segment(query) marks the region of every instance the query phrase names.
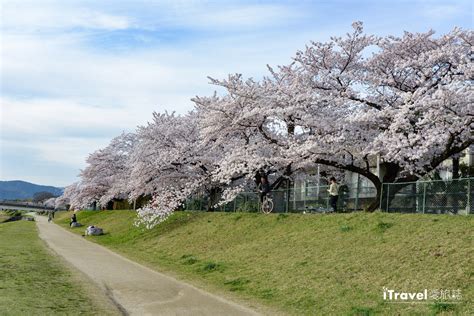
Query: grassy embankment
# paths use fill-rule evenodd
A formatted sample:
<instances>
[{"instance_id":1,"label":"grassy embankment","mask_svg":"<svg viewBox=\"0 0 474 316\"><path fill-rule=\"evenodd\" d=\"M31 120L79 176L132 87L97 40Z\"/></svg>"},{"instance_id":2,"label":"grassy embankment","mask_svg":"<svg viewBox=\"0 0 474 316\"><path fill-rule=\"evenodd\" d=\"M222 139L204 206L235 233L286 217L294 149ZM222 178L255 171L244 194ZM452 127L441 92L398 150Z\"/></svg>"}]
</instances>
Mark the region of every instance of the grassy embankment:
<instances>
[{"instance_id":1,"label":"grassy embankment","mask_svg":"<svg viewBox=\"0 0 474 316\"><path fill-rule=\"evenodd\" d=\"M4 211L0 211L0 223L2 223L9 219L11 217L8 213Z\"/></svg>"},{"instance_id":2,"label":"grassy embankment","mask_svg":"<svg viewBox=\"0 0 474 316\"><path fill-rule=\"evenodd\" d=\"M474 217L412 214L360 213L324 215L274 214L178 212L165 222L150 231L133 227L134 213L130 211L82 211L77 214L78 221L85 225L96 225L105 229L106 235L88 238L136 261L161 271L171 271L179 277L212 291L230 294L250 302L254 302L280 310L285 313L303 315L336 315L409 314L424 315L447 314L468 315L474 305L473 231ZM463 297L459 304L434 301L427 303L390 303L383 300L382 287L410 292L439 289L460 289ZM56 222L68 228L69 212L57 216ZM81 235L84 231L83 227L71 230Z\"/></svg>"},{"instance_id":3,"label":"grassy embankment","mask_svg":"<svg viewBox=\"0 0 474 316\"><path fill-rule=\"evenodd\" d=\"M52 254L38 237L37 230L34 222L26 221L13 222L0 224L0 315L115 315L119 314L110 303L98 298L88 284L75 272L66 267L63 262Z\"/></svg>"},{"instance_id":4,"label":"grassy embankment","mask_svg":"<svg viewBox=\"0 0 474 316\"><path fill-rule=\"evenodd\" d=\"M16 210L2 210L4 211L0 211L0 223L6 222L12 218L17 217L30 217L32 216L26 215L25 216L26 212L24 212Z\"/></svg>"}]
</instances>

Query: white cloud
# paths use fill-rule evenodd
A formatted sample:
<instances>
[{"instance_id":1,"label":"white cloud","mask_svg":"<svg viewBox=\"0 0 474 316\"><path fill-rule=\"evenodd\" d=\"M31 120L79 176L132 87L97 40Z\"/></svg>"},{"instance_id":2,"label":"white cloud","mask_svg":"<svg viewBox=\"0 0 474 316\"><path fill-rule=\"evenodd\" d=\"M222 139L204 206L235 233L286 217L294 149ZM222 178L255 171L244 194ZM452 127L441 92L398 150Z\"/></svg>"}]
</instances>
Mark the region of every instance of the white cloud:
<instances>
[{"instance_id":1,"label":"white cloud","mask_svg":"<svg viewBox=\"0 0 474 316\"><path fill-rule=\"evenodd\" d=\"M197 29L213 29L220 31L232 29L253 28L276 25L297 20L307 15L306 11L294 9L296 5L260 3L240 3L232 1L223 1L217 2L207 1L103 1L92 3L77 1L59 1L49 0L35 1L3 0L2 15L2 28L23 33L28 32L48 32L76 28L103 30L121 30L130 28L156 30L173 27L181 27Z\"/></svg>"},{"instance_id":2,"label":"white cloud","mask_svg":"<svg viewBox=\"0 0 474 316\"><path fill-rule=\"evenodd\" d=\"M150 21L150 26L170 25L184 26L192 28L213 29L220 31L232 29L242 29L266 27L285 24L307 16L305 12L283 4L226 4L225 2L215 6L197 5L191 3L190 5L178 7L178 10L169 11L160 17L155 21Z\"/></svg>"},{"instance_id":3,"label":"white cloud","mask_svg":"<svg viewBox=\"0 0 474 316\"><path fill-rule=\"evenodd\" d=\"M67 134L68 130L82 129L101 130L133 129L140 115L137 111L124 111L120 108L109 107L105 108L88 106L78 103L73 100L61 99L41 99L37 98L20 100L1 97L0 102L2 109L2 129L5 135L13 135L20 136L23 134L32 137L50 136L54 137L63 134Z\"/></svg>"},{"instance_id":4,"label":"white cloud","mask_svg":"<svg viewBox=\"0 0 474 316\"><path fill-rule=\"evenodd\" d=\"M186 107L190 108L189 96L185 99L182 91L189 91L194 87L197 91L207 83L202 80L197 82L196 77L200 76L204 79L205 75L199 67L192 67L180 66L176 54L173 61L168 54L159 53L139 53L128 55L110 55L106 52L92 52L88 50L81 44L80 40L62 37L46 38L39 38L28 36L12 36L6 35L4 39L1 55L3 61L2 74L4 81L4 90L13 90L20 87L19 95L37 95L58 98L75 99L86 105L109 107L144 107L149 110L159 104L175 107L182 112Z\"/></svg>"},{"instance_id":5,"label":"white cloud","mask_svg":"<svg viewBox=\"0 0 474 316\"><path fill-rule=\"evenodd\" d=\"M27 152L32 156L27 160L45 161L43 162L62 167L72 168L76 173L85 166L85 159L90 152L91 154L91 147L98 148L105 147L111 139L107 138L100 138L88 139L58 136L47 140L37 141L33 140L29 142L20 142L5 140L1 140L1 147L9 151L15 151L20 153ZM28 166L24 166L27 171ZM8 170L4 170L2 172L8 172Z\"/></svg>"},{"instance_id":6,"label":"white cloud","mask_svg":"<svg viewBox=\"0 0 474 316\"><path fill-rule=\"evenodd\" d=\"M4 1L2 8L2 28L7 30L21 33L32 32L49 32L62 29L80 28L102 30L120 30L129 28L133 24L130 18L124 16L108 14L103 12L78 6L67 5L67 2L39 1Z\"/></svg>"}]
</instances>

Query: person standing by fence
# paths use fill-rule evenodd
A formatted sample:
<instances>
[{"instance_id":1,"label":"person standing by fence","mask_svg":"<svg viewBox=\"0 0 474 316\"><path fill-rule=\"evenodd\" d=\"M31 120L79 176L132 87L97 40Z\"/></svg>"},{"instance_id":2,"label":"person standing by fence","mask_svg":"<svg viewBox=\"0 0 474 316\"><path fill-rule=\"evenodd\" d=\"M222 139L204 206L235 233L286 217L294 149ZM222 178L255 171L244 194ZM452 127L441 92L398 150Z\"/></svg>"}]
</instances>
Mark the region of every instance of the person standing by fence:
<instances>
[{"instance_id":1,"label":"person standing by fence","mask_svg":"<svg viewBox=\"0 0 474 316\"><path fill-rule=\"evenodd\" d=\"M331 176L330 181L330 186L328 191L329 193L330 200L330 204L333 210L333 212L337 212L338 191L338 186L335 178Z\"/></svg>"}]
</instances>

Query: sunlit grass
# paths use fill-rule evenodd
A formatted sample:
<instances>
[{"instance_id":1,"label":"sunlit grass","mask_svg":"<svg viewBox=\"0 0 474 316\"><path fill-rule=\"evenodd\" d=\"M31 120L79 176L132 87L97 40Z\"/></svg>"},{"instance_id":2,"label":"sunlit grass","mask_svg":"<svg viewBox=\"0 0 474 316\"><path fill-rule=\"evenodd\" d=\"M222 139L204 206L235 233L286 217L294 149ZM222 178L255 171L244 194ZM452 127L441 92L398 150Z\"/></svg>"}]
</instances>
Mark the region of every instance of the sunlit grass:
<instances>
[{"instance_id":1,"label":"sunlit grass","mask_svg":"<svg viewBox=\"0 0 474 316\"><path fill-rule=\"evenodd\" d=\"M150 231L133 226L135 215L133 211L84 211L77 214L78 221L86 225L92 224L104 228L106 235L88 238L155 269L171 271L186 279L212 290L225 291L251 302L257 302L294 315L328 315L416 314L420 315L449 314L467 314L474 303L472 240L473 217L439 215L368 213L317 215L290 214L284 216L275 214L178 212L165 222ZM383 301L383 286L396 290L413 292L425 289L461 289L463 296L461 303L444 308L442 301L435 304L396 304ZM61 215L57 221L67 228L70 213ZM82 234L84 227L72 230Z\"/></svg>"},{"instance_id":2,"label":"sunlit grass","mask_svg":"<svg viewBox=\"0 0 474 316\"><path fill-rule=\"evenodd\" d=\"M109 311L95 303L94 299L86 293L86 288L77 284L77 280L58 258L48 251L43 243L38 237L35 223L27 221L16 221L18 222L4 223L0 224L0 315L113 315L116 311Z\"/></svg>"}]
</instances>

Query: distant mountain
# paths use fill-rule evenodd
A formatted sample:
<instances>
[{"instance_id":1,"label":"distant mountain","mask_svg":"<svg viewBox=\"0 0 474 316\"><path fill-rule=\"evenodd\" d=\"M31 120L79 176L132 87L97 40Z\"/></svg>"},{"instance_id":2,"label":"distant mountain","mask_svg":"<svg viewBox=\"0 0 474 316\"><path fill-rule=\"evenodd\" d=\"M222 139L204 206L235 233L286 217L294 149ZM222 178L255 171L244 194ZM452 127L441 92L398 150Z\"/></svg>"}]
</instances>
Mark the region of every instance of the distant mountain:
<instances>
[{"instance_id":1,"label":"distant mountain","mask_svg":"<svg viewBox=\"0 0 474 316\"><path fill-rule=\"evenodd\" d=\"M61 188L50 186L39 185L23 181L16 180L14 181L0 181L0 200L5 200L28 199L33 198L33 195L38 192L49 192L57 196L62 195L63 189Z\"/></svg>"}]
</instances>

